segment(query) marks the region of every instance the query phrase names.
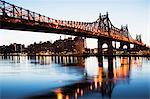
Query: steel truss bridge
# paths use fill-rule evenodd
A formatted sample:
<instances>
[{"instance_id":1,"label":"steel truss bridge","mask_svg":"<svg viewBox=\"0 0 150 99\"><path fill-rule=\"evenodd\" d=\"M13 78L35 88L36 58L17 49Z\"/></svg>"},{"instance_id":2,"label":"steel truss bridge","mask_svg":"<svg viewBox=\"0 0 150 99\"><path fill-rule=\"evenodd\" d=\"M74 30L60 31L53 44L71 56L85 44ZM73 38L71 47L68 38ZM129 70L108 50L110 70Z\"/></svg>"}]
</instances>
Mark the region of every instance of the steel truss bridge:
<instances>
[{"instance_id":1,"label":"steel truss bridge","mask_svg":"<svg viewBox=\"0 0 150 99\"><path fill-rule=\"evenodd\" d=\"M48 33L53 33L69 35L79 36L91 38L96 38L98 39L116 41L131 44L133 44L137 46L142 46L140 47L146 46L141 40L141 36L138 35L135 40L132 38L128 30L128 26L121 26L121 28L118 28L113 25L108 16L108 13L105 14L107 15L102 15L100 14L97 20L93 22L81 22L73 21L59 20L48 17L21 7L19 7L13 4L11 4L2 0L0 0L0 29L20 30L25 31L43 32Z\"/></svg>"}]
</instances>

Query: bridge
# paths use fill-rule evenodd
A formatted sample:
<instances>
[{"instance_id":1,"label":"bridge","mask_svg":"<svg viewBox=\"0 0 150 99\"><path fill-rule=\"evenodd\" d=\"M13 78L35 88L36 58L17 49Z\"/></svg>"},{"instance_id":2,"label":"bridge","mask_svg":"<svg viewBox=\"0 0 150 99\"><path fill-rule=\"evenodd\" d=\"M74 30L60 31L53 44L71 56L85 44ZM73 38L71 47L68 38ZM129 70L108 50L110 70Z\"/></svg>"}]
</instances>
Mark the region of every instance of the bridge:
<instances>
[{"instance_id":1,"label":"bridge","mask_svg":"<svg viewBox=\"0 0 150 99\"><path fill-rule=\"evenodd\" d=\"M120 42L120 48L121 50L125 44L127 47L127 49L130 49L130 44L131 44L135 45L133 46L140 49L147 48L145 44L142 42L141 37L142 36L137 35L136 39L133 39L130 34L128 30L128 26L121 26L121 28L118 28L113 25L109 18L109 16L107 12L106 15L102 15L100 14L97 20L93 22L81 22L73 21L59 20L48 17L21 7L19 7L13 4L11 4L2 0L0 0L0 29L20 30L25 31L41 32L48 33L53 33L69 35L78 36L89 38L94 38L98 39L98 50L99 54L102 54L102 46L105 42L108 46L110 56L111 55L113 54L113 50L112 41L116 42Z\"/></svg>"}]
</instances>

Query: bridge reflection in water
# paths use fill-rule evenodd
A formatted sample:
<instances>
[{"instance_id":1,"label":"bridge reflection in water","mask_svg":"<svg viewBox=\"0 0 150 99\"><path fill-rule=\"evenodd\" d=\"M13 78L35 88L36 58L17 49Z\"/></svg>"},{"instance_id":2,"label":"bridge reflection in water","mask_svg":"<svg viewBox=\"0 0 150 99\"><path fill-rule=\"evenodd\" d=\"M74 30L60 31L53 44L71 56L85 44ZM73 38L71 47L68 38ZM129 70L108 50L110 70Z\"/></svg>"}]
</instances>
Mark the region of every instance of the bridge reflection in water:
<instances>
[{"instance_id":1,"label":"bridge reflection in water","mask_svg":"<svg viewBox=\"0 0 150 99\"><path fill-rule=\"evenodd\" d=\"M30 96L39 98L44 97L62 99L75 99L79 98L88 99L89 95L91 96L89 97L107 97L111 98L112 94L113 91L116 86L122 83L126 83L129 84L130 82L130 69L131 71L133 67L137 65L137 67L141 68L142 64L142 58L140 57L93 57L86 57L88 58L82 57L73 57L45 56L30 56L26 57L18 56L5 56L1 57L0 56L1 60L3 59L8 59L12 61L10 62L15 64L21 63L25 60L29 60L27 61L31 64L39 64L45 66L43 65L56 64L61 64L66 67L69 66L76 66L84 69L84 73L83 74L84 76L82 80L78 82L74 83L70 85L67 85L63 87L59 87L53 90L50 90L50 92L44 94L39 96ZM99 61L102 60L104 61Z\"/></svg>"},{"instance_id":2,"label":"bridge reflection in water","mask_svg":"<svg viewBox=\"0 0 150 99\"><path fill-rule=\"evenodd\" d=\"M62 66L78 66L82 68L84 68L84 79L79 82L63 87L57 88L43 95L37 96L30 96L36 98L45 97L61 99L75 99L79 98L88 99L89 95L91 96L89 97L107 97L111 98L112 94L114 88L121 83L130 83L130 71L135 65L135 64L140 67L141 65L142 67L142 58L140 57L94 57L90 57L86 58L82 57L73 57L45 56L35 56L21 57L20 59L20 56L8 56L6 57L2 57L2 59L11 59L13 63L18 63L24 59L22 58L27 58L31 64L49 65L50 64L62 64ZM102 60L104 61L99 61Z\"/></svg>"},{"instance_id":3,"label":"bridge reflection in water","mask_svg":"<svg viewBox=\"0 0 150 99\"><path fill-rule=\"evenodd\" d=\"M57 97L57 99L72 99L72 98L76 99L81 97L81 96L86 99L88 98L88 96L89 92L91 96L89 97L95 97L96 94L100 94L99 96L105 97L109 97L111 98L112 93L115 86L121 82L128 83L129 83L130 73L130 67L132 67L134 62L133 61L135 60L128 60L131 58L125 57L120 59L121 64L120 65L122 66L120 66L116 64L114 68L110 71L109 66L111 66L113 67L113 62L110 65L108 61L108 69L105 68L105 66L98 66L98 64L95 65L97 65L96 67L94 66L92 67L89 61L89 64L87 60L85 68L86 72L85 76L85 81L76 84L70 85L72 86L67 86L63 88L59 88L55 90L54 91ZM95 72L91 72L92 69ZM114 61L115 62L116 62L115 58ZM94 58L95 57L91 58L94 59Z\"/></svg>"}]
</instances>

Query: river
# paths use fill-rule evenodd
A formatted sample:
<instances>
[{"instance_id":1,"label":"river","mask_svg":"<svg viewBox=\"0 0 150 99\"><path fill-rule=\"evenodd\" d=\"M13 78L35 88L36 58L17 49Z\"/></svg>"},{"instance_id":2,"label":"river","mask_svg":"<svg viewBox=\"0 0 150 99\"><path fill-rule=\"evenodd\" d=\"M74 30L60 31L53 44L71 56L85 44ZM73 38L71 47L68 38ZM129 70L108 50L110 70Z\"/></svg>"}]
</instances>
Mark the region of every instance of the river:
<instances>
[{"instance_id":1,"label":"river","mask_svg":"<svg viewBox=\"0 0 150 99\"><path fill-rule=\"evenodd\" d=\"M1 99L19 99L23 98L54 99L150 99L150 59L145 57L115 57L111 58L103 56L100 63L99 58L95 57L75 57L43 56L0 56L0 93Z\"/></svg>"}]
</instances>

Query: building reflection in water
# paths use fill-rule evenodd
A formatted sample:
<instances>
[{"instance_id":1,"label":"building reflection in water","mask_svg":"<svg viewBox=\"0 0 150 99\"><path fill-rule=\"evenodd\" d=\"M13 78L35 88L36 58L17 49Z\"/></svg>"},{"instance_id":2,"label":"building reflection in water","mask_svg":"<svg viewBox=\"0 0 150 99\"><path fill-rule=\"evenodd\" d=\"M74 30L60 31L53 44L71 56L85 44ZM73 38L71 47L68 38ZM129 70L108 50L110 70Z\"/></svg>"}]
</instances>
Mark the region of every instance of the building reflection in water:
<instances>
[{"instance_id":1,"label":"building reflection in water","mask_svg":"<svg viewBox=\"0 0 150 99\"><path fill-rule=\"evenodd\" d=\"M21 63L19 62L25 60L26 57L22 56L23 57L19 56L1 56L1 60L12 60L9 62L14 63Z\"/></svg>"},{"instance_id":2,"label":"building reflection in water","mask_svg":"<svg viewBox=\"0 0 150 99\"><path fill-rule=\"evenodd\" d=\"M84 66L85 61L83 57L79 57L69 56L28 56L28 59L31 63L36 64L44 65L55 64L61 64L67 66L71 65Z\"/></svg>"}]
</instances>

